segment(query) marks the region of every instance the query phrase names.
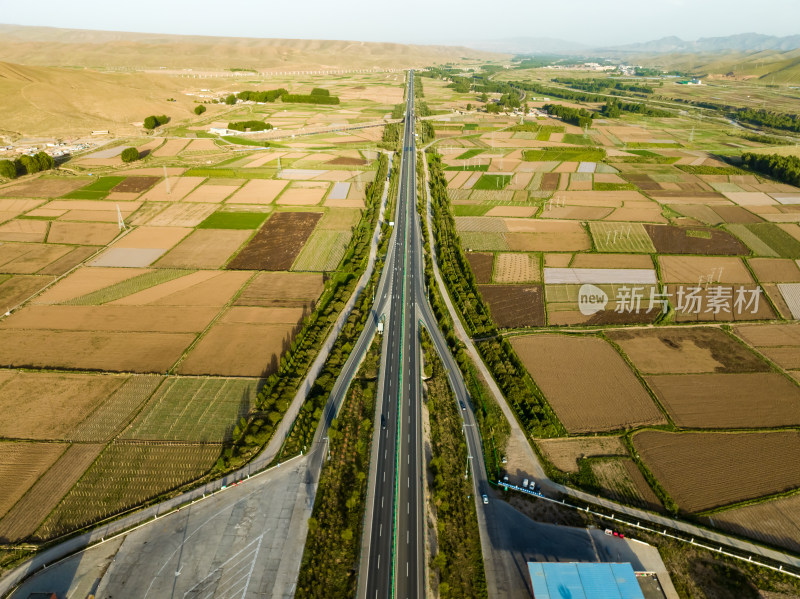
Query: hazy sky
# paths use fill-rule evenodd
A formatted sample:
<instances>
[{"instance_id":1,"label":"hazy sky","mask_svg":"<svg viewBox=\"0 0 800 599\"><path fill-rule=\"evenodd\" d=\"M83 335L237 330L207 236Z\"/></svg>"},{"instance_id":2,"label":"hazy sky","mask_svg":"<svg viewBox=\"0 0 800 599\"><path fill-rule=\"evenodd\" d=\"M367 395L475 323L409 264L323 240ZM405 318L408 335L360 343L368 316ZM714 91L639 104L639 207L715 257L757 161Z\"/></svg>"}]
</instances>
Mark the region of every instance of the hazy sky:
<instances>
[{"instance_id":1,"label":"hazy sky","mask_svg":"<svg viewBox=\"0 0 800 599\"><path fill-rule=\"evenodd\" d=\"M185 34L322 39L341 39L419 43L443 43L501 39L515 37L548 37L599 45L646 41L674 34L686 40L748 32L781 35L800 34L800 2L796 0L761 0L756 3L743 0L595 0L496 2L484 0L410 0L403 2L352 0L140 0L131 3L112 0L41 0L31 5L26 2L0 0L0 18L6 23L76 28Z\"/></svg>"}]
</instances>

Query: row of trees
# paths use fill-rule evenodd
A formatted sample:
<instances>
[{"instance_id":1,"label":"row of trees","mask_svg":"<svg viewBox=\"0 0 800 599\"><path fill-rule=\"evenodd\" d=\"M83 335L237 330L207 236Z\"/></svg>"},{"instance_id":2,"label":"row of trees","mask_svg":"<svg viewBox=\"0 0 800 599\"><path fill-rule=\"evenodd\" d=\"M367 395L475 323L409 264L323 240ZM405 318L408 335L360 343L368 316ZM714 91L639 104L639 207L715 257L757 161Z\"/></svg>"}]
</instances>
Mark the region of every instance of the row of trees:
<instances>
[{"instance_id":1,"label":"row of trees","mask_svg":"<svg viewBox=\"0 0 800 599\"><path fill-rule=\"evenodd\" d=\"M736 111L734 118L741 122L778 129L786 130L796 132L800 132L800 115L775 112L762 109L755 110L751 108L741 108Z\"/></svg>"},{"instance_id":2,"label":"row of trees","mask_svg":"<svg viewBox=\"0 0 800 599\"><path fill-rule=\"evenodd\" d=\"M475 345L526 432L532 436L548 437L564 434L564 429L542 394L529 375L508 341L499 335L489 311L480 294L474 276L459 239L447 195L447 183L439 154L429 153L428 158L434 229L438 263L453 300L471 337L484 338ZM456 358L460 365L465 362L466 358L457 353ZM451 331L445 331L449 342L455 338ZM434 305L434 313L442 309Z\"/></svg>"},{"instance_id":3,"label":"row of trees","mask_svg":"<svg viewBox=\"0 0 800 599\"><path fill-rule=\"evenodd\" d=\"M53 158L47 153L42 151L34 155L24 155L14 160L0 160L0 177L11 179L28 174L32 174L54 168L55 162Z\"/></svg>"},{"instance_id":4,"label":"row of trees","mask_svg":"<svg viewBox=\"0 0 800 599\"><path fill-rule=\"evenodd\" d=\"M145 118L144 123L144 128L151 130L168 123L170 121L170 117L163 115L152 115Z\"/></svg>"},{"instance_id":5,"label":"row of trees","mask_svg":"<svg viewBox=\"0 0 800 599\"><path fill-rule=\"evenodd\" d=\"M793 156L786 156L775 154L762 154L746 153L742 155L743 165L748 168L764 174L788 184L796 186L800 186L800 158Z\"/></svg>"},{"instance_id":6,"label":"row of trees","mask_svg":"<svg viewBox=\"0 0 800 599\"><path fill-rule=\"evenodd\" d=\"M431 376L426 382L432 458L427 466L432 474L431 497L438 524L436 528L436 552L432 560L432 568L437 575L440 598L474 598L487 597L485 571L482 556L479 530L471 480L462 475L469 462L469 454L462 428L462 420L442 362L435 350L428 333L423 328L421 338L426 371Z\"/></svg>"},{"instance_id":7,"label":"row of trees","mask_svg":"<svg viewBox=\"0 0 800 599\"><path fill-rule=\"evenodd\" d=\"M242 101L251 101L261 103L274 102L289 91L283 88L278 88L278 89L262 91L254 91L246 90L238 93L235 98Z\"/></svg>"},{"instance_id":8,"label":"row of trees","mask_svg":"<svg viewBox=\"0 0 800 599\"><path fill-rule=\"evenodd\" d=\"M336 96L325 95L317 94L319 95L310 94L306 95L296 94L285 94L281 96L281 100L286 103L299 103L325 105L336 105L340 104L340 99Z\"/></svg>"},{"instance_id":9,"label":"row of trees","mask_svg":"<svg viewBox=\"0 0 800 599\"><path fill-rule=\"evenodd\" d=\"M552 81L572 88L590 92L602 92L606 93L623 92L627 92L643 94L652 94L654 91L650 85L628 84L609 78L591 78L587 79L571 78L553 78Z\"/></svg>"},{"instance_id":10,"label":"row of trees","mask_svg":"<svg viewBox=\"0 0 800 599\"><path fill-rule=\"evenodd\" d=\"M253 120L247 120L249 121L229 122L227 128L236 131L260 131L269 130L273 128L272 124L261 121Z\"/></svg>"},{"instance_id":11,"label":"row of trees","mask_svg":"<svg viewBox=\"0 0 800 599\"><path fill-rule=\"evenodd\" d=\"M565 122L569 123L582 128L592 127L594 113L582 108L578 109L556 104L546 104L542 107L548 114L556 116Z\"/></svg>"},{"instance_id":12,"label":"row of trees","mask_svg":"<svg viewBox=\"0 0 800 599\"><path fill-rule=\"evenodd\" d=\"M609 99L602 109L600 114L604 117L609 118L619 118L622 112L626 112L645 116L656 117L663 117L667 118L675 116L673 113L667 111L654 108L644 103L635 102L631 103L622 102L616 99Z\"/></svg>"}]
</instances>

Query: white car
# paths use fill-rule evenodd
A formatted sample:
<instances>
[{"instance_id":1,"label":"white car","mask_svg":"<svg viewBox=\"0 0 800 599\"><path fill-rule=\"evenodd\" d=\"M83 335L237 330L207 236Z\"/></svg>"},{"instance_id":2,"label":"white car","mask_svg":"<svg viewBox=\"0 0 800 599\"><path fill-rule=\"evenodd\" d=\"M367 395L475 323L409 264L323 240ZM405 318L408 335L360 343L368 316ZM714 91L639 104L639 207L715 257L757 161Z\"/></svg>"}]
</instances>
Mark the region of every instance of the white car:
<instances>
[{"instance_id":1,"label":"white car","mask_svg":"<svg viewBox=\"0 0 800 599\"><path fill-rule=\"evenodd\" d=\"M488 504L489 502L488 496L485 494L482 495L484 505Z\"/></svg>"}]
</instances>

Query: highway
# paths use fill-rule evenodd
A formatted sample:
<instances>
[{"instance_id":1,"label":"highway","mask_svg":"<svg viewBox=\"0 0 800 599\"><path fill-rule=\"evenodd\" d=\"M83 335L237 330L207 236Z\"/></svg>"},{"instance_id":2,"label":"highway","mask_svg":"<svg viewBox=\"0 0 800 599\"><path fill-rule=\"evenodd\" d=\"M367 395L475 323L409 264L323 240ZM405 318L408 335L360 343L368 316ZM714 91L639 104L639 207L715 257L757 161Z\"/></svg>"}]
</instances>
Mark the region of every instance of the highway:
<instances>
[{"instance_id":1,"label":"highway","mask_svg":"<svg viewBox=\"0 0 800 599\"><path fill-rule=\"evenodd\" d=\"M380 400L380 427L376 455L378 460L370 509L371 519L366 529L369 533L369 554L364 593L367 598L419 597L424 595L424 531L423 527L421 437L419 386L420 382L416 287L420 279L414 275L416 265L421 261L419 253L407 251L409 239L419 239L418 227L409 226L409 218L416 224L416 153L414 136L413 71L409 75L408 93L395 224L375 312L383 314L385 324L380 387L383 391Z\"/></svg>"}]
</instances>

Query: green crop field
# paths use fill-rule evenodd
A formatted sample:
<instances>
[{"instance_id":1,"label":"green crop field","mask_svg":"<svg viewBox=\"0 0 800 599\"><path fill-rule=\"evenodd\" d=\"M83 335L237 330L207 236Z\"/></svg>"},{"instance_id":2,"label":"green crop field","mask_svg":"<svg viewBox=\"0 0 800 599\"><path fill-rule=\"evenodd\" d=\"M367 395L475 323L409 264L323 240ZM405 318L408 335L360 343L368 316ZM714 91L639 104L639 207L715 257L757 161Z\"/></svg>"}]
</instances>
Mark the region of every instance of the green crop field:
<instances>
[{"instance_id":1,"label":"green crop field","mask_svg":"<svg viewBox=\"0 0 800 599\"><path fill-rule=\"evenodd\" d=\"M754 232L749 229L747 225L741 224L727 224L726 228L748 246L757 256L770 257L779 257L778 253L763 240Z\"/></svg>"},{"instance_id":2,"label":"green crop field","mask_svg":"<svg viewBox=\"0 0 800 599\"><path fill-rule=\"evenodd\" d=\"M460 160L466 160L482 154L485 150L481 148L474 148L469 150L468 150L455 158L455 159Z\"/></svg>"},{"instance_id":3,"label":"green crop field","mask_svg":"<svg viewBox=\"0 0 800 599\"><path fill-rule=\"evenodd\" d=\"M123 434L122 438L132 440L184 441L197 442L220 442L230 440L232 429L241 416L246 415L254 403L258 385L258 379L194 378L169 378L133 423Z\"/></svg>"},{"instance_id":4,"label":"green crop field","mask_svg":"<svg viewBox=\"0 0 800 599\"><path fill-rule=\"evenodd\" d=\"M68 435L70 440L88 442L108 441L124 426L128 423L140 406L149 398L162 382L163 377L154 375L133 375L107 400Z\"/></svg>"},{"instance_id":5,"label":"green crop field","mask_svg":"<svg viewBox=\"0 0 800 599\"><path fill-rule=\"evenodd\" d=\"M107 448L45 521L34 536L43 539L53 538L134 507L154 497L183 485L200 477L211 469L221 454L222 445L210 444L164 444L114 443Z\"/></svg>"},{"instance_id":6,"label":"green crop field","mask_svg":"<svg viewBox=\"0 0 800 599\"><path fill-rule=\"evenodd\" d=\"M212 214L197 226L202 229L257 229L267 218L269 214L256 212L224 212L220 211Z\"/></svg>"},{"instance_id":7,"label":"green crop field","mask_svg":"<svg viewBox=\"0 0 800 599\"><path fill-rule=\"evenodd\" d=\"M505 175L485 174L487 175L482 175L473 187L473 190L502 190L510 183L512 176L510 175Z\"/></svg>"},{"instance_id":8,"label":"green crop field","mask_svg":"<svg viewBox=\"0 0 800 599\"><path fill-rule=\"evenodd\" d=\"M330 272L336 269L344 255L352 235L351 231L323 230L318 230L311 235L301 253L296 260L291 270L296 271L319 271Z\"/></svg>"},{"instance_id":9,"label":"green crop field","mask_svg":"<svg viewBox=\"0 0 800 599\"><path fill-rule=\"evenodd\" d=\"M491 209L492 205L480 204L460 204L453 206L453 211L455 216L482 216Z\"/></svg>"},{"instance_id":10,"label":"green crop field","mask_svg":"<svg viewBox=\"0 0 800 599\"><path fill-rule=\"evenodd\" d=\"M656 251L651 239L642 224L636 223L590 222L589 227L596 249L601 252L640 253L655 253Z\"/></svg>"},{"instance_id":11,"label":"green crop field","mask_svg":"<svg viewBox=\"0 0 800 599\"><path fill-rule=\"evenodd\" d=\"M117 176L112 176L108 177L101 177L92 183L68 194L61 196L66 199L84 199L97 200L105 198L113 187L125 180L125 177Z\"/></svg>"},{"instance_id":12,"label":"green crop field","mask_svg":"<svg viewBox=\"0 0 800 599\"><path fill-rule=\"evenodd\" d=\"M606 156L606 152L601 148L586 148L564 147L562 148L549 148L523 151L523 160L528 161L598 161L603 160Z\"/></svg>"},{"instance_id":13,"label":"green crop field","mask_svg":"<svg viewBox=\"0 0 800 599\"><path fill-rule=\"evenodd\" d=\"M800 242L776 225L772 223L757 223L745 225L748 230L754 234L779 256L783 258L800 259Z\"/></svg>"},{"instance_id":14,"label":"green crop field","mask_svg":"<svg viewBox=\"0 0 800 599\"><path fill-rule=\"evenodd\" d=\"M479 171L484 172L488 171L489 165L487 164L480 164L478 165L449 166L443 170L450 171Z\"/></svg>"},{"instance_id":15,"label":"green crop field","mask_svg":"<svg viewBox=\"0 0 800 599\"><path fill-rule=\"evenodd\" d=\"M464 231L459 233L462 247L469 250L478 251L507 251L509 248L504 236L502 233Z\"/></svg>"},{"instance_id":16,"label":"green crop field","mask_svg":"<svg viewBox=\"0 0 800 599\"><path fill-rule=\"evenodd\" d=\"M62 303L68 305L99 305L120 299L162 283L170 281L189 274L194 271L172 269L160 269L144 273L102 289L90 293L67 301Z\"/></svg>"}]
</instances>

